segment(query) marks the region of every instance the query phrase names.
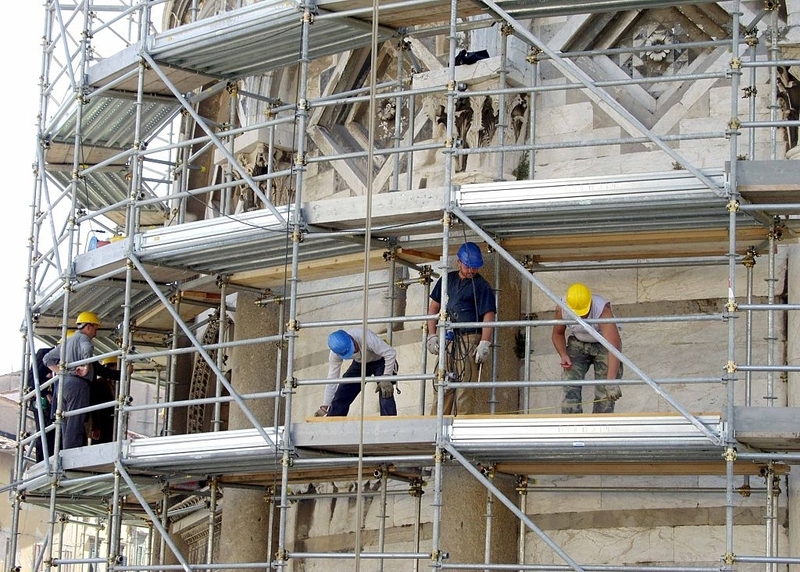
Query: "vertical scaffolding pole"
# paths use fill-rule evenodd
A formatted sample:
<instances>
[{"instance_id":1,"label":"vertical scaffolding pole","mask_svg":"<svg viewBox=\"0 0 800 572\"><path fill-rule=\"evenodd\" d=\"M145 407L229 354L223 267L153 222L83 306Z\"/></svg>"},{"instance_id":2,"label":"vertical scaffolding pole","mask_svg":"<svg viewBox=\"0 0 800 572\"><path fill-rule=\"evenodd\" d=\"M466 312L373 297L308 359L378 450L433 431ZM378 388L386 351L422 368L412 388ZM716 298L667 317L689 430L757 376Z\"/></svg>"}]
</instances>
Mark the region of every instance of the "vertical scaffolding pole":
<instances>
[{"instance_id":1,"label":"vertical scaffolding pole","mask_svg":"<svg viewBox=\"0 0 800 572\"><path fill-rule=\"evenodd\" d=\"M767 310L767 333L766 337L767 345L767 354L766 358L768 369L766 373L767 377L767 383L765 399L768 407L774 407L776 398L774 385L775 373L772 369L775 361L775 347L776 343L775 330L775 310ZM769 231L768 240L768 266L767 270L768 276L766 279L767 283L767 304L771 306L775 304L775 286L776 280L775 275L776 253L776 235L777 231L776 220L773 218Z\"/></svg>"},{"instance_id":2,"label":"vertical scaffolding pole","mask_svg":"<svg viewBox=\"0 0 800 572\"><path fill-rule=\"evenodd\" d=\"M526 514L527 505L528 483L528 477L525 475L518 475L517 480L517 491L519 495L519 499L518 508L522 514ZM517 564L524 565L526 561L526 533L527 529L523 520L519 520L518 541L518 557Z\"/></svg>"},{"instance_id":3,"label":"vertical scaffolding pole","mask_svg":"<svg viewBox=\"0 0 800 572\"><path fill-rule=\"evenodd\" d=\"M457 96L455 78L455 59L457 48L457 0L451 0L450 5L447 101L446 136L444 150L445 161L444 178L445 206L443 219L442 244L442 258L443 264L441 276L440 305L436 334L439 338L439 347L438 364L433 382L439 387L436 394L437 440L434 461L433 511L431 559L433 565L436 569L448 555L441 550L440 542L442 509L443 463L445 453L443 437L444 411L444 396L448 386L447 378L445 326L447 302L447 288L449 265L449 248L453 183L452 171L453 167L454 127L455 100ZM454 396L454 403L457 403L457 396Z\"/></svg>"},{"instance_id":4,"label":"vertical scaffolding pole","mask_svg":"<svg viewBox=\"0 0 800 572\"><path fill-rule=\"evenodd\" d=\"M508 39L513 34L513 30L508 24L502 24L500 28L500 54L499 89L504 91L507 87L508 65ZM499 100L498 111L497 140L500 147L504 147L506 142L507 124L507 101L505 92L501 91L497 96ZM502 151L497 154L497 168L496 177L498 181L504 180L505 168L505 152Z\"/></svg>"},{"instance_id":5,"label":"vertical scaffolding pole","mask_svg":"<svg viewBox=\"0 0 800 572\"><path fill-rule=\"evenodd\" d=\"M386 523L388 518L387 511L388 466L381 464L380 473L380 503L378 521L379 519L378 542L377 551L382 554L385 550L386 534ZM384 568L384 559L382 558L377 560L377 568L378 572L383 572Z\"/></svg>"},{"instance_id":6,"label":"vertical scaffolding pole","mask_svg":"<svg viewBox=\"0 0 800 572\"><path fill-rule=\"evenodd\" d=\"M299 249L302 238L302 213L303 183L306 160L306 133L308 117L307 87L309 71L309 38L313 17L310 5L306 4L303 9L298 77L298 100L295 113L296 121L296 138L297 148L294 162L295 176L295 199L293 207L293 219L287 222L287 230L290 234L291 244L291 271L289 281L289 300L288 325L286 329L287 345L287 370L284 385L284 427L290 427L292 418L291 413L295 383L294 378L294 358L297 341L298 324L297 319L298 310L297 305L299 258ZM279 528L277 552L273 566L279 570L284 570L287 565L287 525L289 505L288 492L289 473L293 443L291 431L284 431L282 443L278 443L282 457ZM275 420L277 426L278 420L277 416Z\"/></svg>"},{"instance_id":7,"label":"vertical scaffolding pole","mask_svg":"<svg viewBox=\"0 0 800 572\"><path fill-rule=\"evenodd\" d=\"M728 210L729 228L728 263L728 300L726 309L731 315L728 319L728 350L725 380L727 384L726 418L727 422L724 438L725 442L726 480L726 551L723 559L724 569L731 570L735 563L733 530L734 526L734 462L736 458L736 443L733 427L734 419L735 385L736 380L735 323L734 314L737 306L735 297L736 277L736 253L737 217L739 202L736 176L737 172L739 110L737 97L741 72L741 61L738 55L739 38L740 4L739 0L734 0L732 9L730 74L731 82L730 115L729 129L730 141L730 181Z\"/></svg>"}]
</instances>

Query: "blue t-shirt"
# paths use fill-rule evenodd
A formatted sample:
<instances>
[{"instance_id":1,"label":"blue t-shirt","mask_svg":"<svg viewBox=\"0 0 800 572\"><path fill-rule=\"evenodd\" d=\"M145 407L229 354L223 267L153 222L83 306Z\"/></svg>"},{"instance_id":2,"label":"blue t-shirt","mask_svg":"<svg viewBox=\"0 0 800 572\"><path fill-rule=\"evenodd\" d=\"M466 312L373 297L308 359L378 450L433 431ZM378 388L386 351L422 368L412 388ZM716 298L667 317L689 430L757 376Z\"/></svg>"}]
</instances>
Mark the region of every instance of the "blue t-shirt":
<instances>
[{"instance_id":1,"label":"blue t-shirt","mask_svg":"<svg viewBox=\"0 0 800 572\"><path fill-rule=\"evenodd\" d=\"M490 284L478 273L472 278L460 279L458 271L450 271L447 276L448 301L446 310L452 322L481 322L486 312L496 312L495 296ZM430 295L431 299L441 304L441 278L435 285Z\"/></svg>"}]
</instances>

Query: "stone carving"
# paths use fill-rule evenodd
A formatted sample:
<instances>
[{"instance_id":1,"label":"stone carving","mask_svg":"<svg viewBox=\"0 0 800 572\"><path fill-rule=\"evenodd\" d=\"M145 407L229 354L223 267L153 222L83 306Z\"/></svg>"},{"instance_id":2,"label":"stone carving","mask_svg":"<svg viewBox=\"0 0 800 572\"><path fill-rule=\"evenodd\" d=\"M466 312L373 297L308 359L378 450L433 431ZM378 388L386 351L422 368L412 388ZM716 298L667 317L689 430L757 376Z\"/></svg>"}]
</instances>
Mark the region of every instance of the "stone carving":
<instances>
[{"instance_id":1,"label":"stone carving","mask_svg":"<svg viewBox=\"0 0 800 572\"><path fill-rule=\"evenodd\" d=\"M790 69L781 65L777 69L777 79L778 101L781 112L782 119L788 121L797 121L800 117L800 82ZM787 149L792 149L798 146L798 128L795 126L788 126L783 129L785 139L787 143Z\"/></svg>"}]
</instances>

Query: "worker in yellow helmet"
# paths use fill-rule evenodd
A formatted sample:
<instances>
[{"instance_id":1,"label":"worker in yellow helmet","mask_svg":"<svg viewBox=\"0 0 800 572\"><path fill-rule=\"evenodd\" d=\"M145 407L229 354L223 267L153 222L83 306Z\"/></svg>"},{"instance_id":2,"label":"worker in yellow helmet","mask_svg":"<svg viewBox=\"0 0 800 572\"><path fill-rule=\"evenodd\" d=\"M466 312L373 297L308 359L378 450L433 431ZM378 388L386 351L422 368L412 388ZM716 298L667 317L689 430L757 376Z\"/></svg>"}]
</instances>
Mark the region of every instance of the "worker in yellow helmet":
<instances>
[{"instance_id":1,"label":"worker in yellow helmet","mask_svg":"<svg viewBox=\"0 0 800 572\"><path fill-rule=\"evenodd\" d=\"M75 333L67 338L66 342L55 347L45 355L43 362L54 374L59 372L59 366L63 344L66 364L90 359L94 353L93 339L97 336L101 323L96 313L84 310L77 316ZM93 364L89 363L70 367L64 372L62 382L63 386L63 410L67 412L87 407L90 402L90 385L94 376ZM85 415L66 416L62 439L61 448L65 449L84 446L86 436L84 427ZM54 387L54 396L58 396L58 388Z\"/></svg>"},{"instance_id":2,"label":"worker in yellow helmet","mask_svg":"<svg viewBox=\"0 0 800 572\"><path fill-rule=\"evenodd\" d=\"M552 331L552 342L561 359L562 379L566 381L576 381L584 379L590 367L594 368L595 379L612 381L622 378L623 368L618 358L610 352L592 334L579 324L556 324ZM604 297L592 293L588 287L581 283L574 283L569 287L563 300L567 307L580 317L589 320L614 317L610 302ZM618 382L594 386L593 413L613 413L616 402L622 395ZM582 385L566 385L563 390L562 413L582 413ZM619 325L613 322L589 324L615 348L621 351L621 341ZM555 319L560 320L564 317L561 307L556 307Z\"/></svg>"}]
</instances>

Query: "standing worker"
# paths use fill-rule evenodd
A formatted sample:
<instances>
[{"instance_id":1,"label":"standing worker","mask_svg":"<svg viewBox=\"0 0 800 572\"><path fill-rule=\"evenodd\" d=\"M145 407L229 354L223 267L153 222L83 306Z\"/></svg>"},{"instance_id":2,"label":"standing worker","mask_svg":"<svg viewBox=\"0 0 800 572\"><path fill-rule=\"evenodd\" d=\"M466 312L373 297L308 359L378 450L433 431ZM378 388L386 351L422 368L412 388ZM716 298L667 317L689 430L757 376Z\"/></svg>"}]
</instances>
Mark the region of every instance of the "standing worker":
<instances>
[{"instance_id":1,"label":"standing worker","mask_svg":"<svg viewBox=\"0 0 800 572\"><path fill-rule=\"evenodd\" d=\"M117 384L120 379L120 372L117 367L118 363L118 357L112 357L101 360L94 368L95 377L90 385L90 405L97 405L114 401L117 396ZM92 444L108 443L113 441L116 419L116 407L112 405L101 409L93 410L89 416L89 434Z\"/></svg>"},{"instance_id":2,"label":"standing worker","mask_svg":"<svg viewBox=\"0 0 800 572\"><path fill-rule=\"evenodd\" d=\"M614 355L583 327L577 324L561 324L553 326L552 335L552 342L561 359L562 379L569 381L584 380L590 366L594 367L595 380L605 379L611 381L621 379L624 370L618 358ZM568 289L564 302L575 314L584 319L614 318L610 302L602 296L592 294L588 287L580 283L574 283ZM620 385L615 383L594 386L593 413L612 413L615 407L615 403L622 395ZM562 414L582 413L582 385L566 385L563 391ZM590 325L615 348L621 351L621 339L618 324L611 322ZM558 306L555 311L555 319L562 320L562 310Z\"/></svg>"},{"instance_id":3,"label":"standing worker","mask_svg":"<svg viewBox=\"0 0 800 572\"><path fill-rule=\"evenodd\" d=\"M41 389L41 385L51 378L53 374L43 361L45 356L52 348L40 348L35 354L28 372L27 383L28 392L35 391L36 387L40 387L41 408L37 406L36 393L29 399L29 408L32 412L37 433L44 430L50 423L50 412L53 393L51 386L46 389ZM37 463L42 461L45 456L45 442L48 456L52 455L54 448L54 431L45 432L36 439L34 449L34 458ZM44 425L40 423L39 412L41 409Z\"/></svg>"},{"instance_id":4,"label":"standing worker","mask_svg":"<svg viewBox=\"0 0 800 572\"><path fill-rule=\"evenodd\" d=\"M92 358L94 352L93 340L97 334L101 322L95 312L84 311L79 314L76 321L76 332L64 342L65 348L65 357L67 364ZM90 384L93 380L94 370L92 363L72 367L64 372L62 381L63 385L63 407L66 412L88 407L90 400ZM62 437L62 449L66 449L83 446L85 442L85 415L74 415L66 417ZM61 345L59 344L44 356L44 364L56 375L59 370L58 365L60 361ZM54 388L54 400L58 393L58 388Z\"/></svg>"},{"instance_id":5,"label":"standing worker","mask_svg":"<svg viewBox=\"0 0 800 572\"><path fill-rule=\"evenodd\" d=\"M389 377L397 373L396 350L368 328L366 332L366 339L361 339L364 331L361 327L348 330L336 330L328 336L328 345L330 350L328 379L339 379L343 361L352 358L351 364L341 378L361 378L362 362L364 362L365 376L383 376L378 382L376 390L379 394L380 415L385 416L397 416L397 410L394 395L394 384ZM361 383L338 383L327 413L327 417L346 416L352 403L361 391Z\"/></svg>"},{"instance_id":6,"label":"standing worker","mask_svg":"<svg viewBox=\"0 0 800 572\"><path fill-rule=\"evenodd\" d=\"M466 242L459 249L457 255L458 269L447 274L447 303L446 312L449 321L453 323L478 322L494 322L496 314L496 302L492 286L477 272L483 265L483 258L479 247L474 242ZM479 380L479 371L484 364L488 365L491 349L492 325L479 328L455 328L447 334L445 368L452 382L473 382ZM444 415L481 413L475 390L463 390L447 389L444 398ZM438 355L440 350L439 335L436 328L439 319L430 319L428 323L427 349L431 354ZM441 308L442 292L441 278L435 285L430 295L428 314L438 314ZM433 416L437 411L437 404L435 398L430 411ZM434 382L434 393L439 390Z\"/></svg>"}]
</instances>

